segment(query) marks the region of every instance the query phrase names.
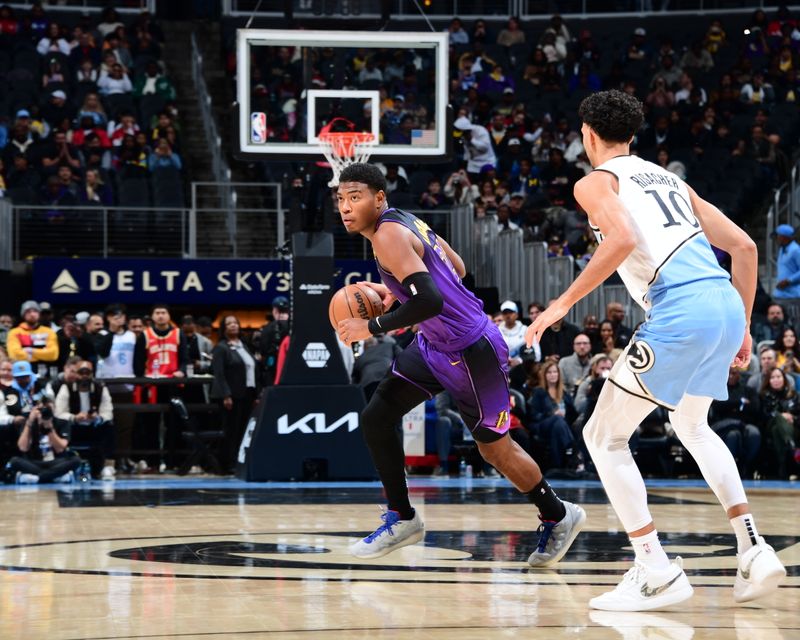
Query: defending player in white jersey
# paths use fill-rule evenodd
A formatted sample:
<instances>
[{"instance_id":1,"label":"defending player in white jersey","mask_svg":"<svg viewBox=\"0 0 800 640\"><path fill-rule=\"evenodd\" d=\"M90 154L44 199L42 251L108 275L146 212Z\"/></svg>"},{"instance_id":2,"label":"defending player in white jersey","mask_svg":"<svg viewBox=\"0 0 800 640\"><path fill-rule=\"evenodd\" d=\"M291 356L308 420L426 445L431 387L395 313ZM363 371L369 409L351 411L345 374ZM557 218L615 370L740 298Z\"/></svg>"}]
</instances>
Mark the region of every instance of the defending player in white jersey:
<instances>
[{"instance_id":1,"label":"defending player in white jersey","mask_svg":"<svg viewBox=\"0 0 800 640\"><path fill-rule=\"evenodd\" d=\"M713 205L702 199L676 175L630 154L629 144L644 120L640 101L622 92L614 90L591 95L581 105L583 143L594 170L575 185L575 198L587 212L600 243L590 262L569 288L534 321L525 334L528 345L539 340L545 329L562 317L576 303L617 270L634 299L647 310L647 318L613 368L583 435L611 502L635 549L635 563L615 589L590 600L592 608L616 611L642 611L679 603L693 594L679 557L671 563L661 546L648 506L645 485L627 444L631 434L657 404L672 410L672 425L730 518L738 543L738 567L733 596L740 603L772 593L786 573L774 550L759 536L731 452L709 427L706 419L712 399L727 399L726 383L729 365L747 366L752 348L749 327L757 276L757 250L752 240ZM732 278L718 265L709 243L726 251L732 256Z\"/></svg>"}]
</instances>

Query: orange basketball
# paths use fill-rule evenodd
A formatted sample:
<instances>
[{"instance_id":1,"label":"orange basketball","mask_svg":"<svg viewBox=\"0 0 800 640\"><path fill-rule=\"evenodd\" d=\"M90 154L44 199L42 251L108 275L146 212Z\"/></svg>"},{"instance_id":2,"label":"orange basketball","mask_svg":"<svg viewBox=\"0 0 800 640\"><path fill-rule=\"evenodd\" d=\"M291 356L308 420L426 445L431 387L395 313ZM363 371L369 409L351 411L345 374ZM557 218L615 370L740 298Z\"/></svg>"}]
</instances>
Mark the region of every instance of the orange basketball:
<instances>
[{"instance_id":1,"label":"orange basketball","mask_svg":"<svg viewBox=\"0 0 800 640\"><path fill-rule=\"evenodd\" d=\"M359 318L367 320L383 314L383 306L379 294L372 289L364 285L350 284L338 290L331 299L329 306L329 318L333 328L337 330L339 321L350 318Z\"/></svg>"}]
</instances>

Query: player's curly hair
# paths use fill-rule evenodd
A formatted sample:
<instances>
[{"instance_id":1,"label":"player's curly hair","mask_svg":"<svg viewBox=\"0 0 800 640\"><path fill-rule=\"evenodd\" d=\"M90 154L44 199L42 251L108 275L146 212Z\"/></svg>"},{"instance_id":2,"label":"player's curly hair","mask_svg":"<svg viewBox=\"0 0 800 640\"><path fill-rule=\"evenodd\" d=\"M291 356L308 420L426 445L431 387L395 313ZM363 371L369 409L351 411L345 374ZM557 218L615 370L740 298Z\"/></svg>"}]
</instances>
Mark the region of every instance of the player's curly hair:
<instances>
[{"instance_id":1,"label":"player's curly hair","mask_svg":"<svg viewBox=\"0 0 800 640\"><path fill-rule=\"evenodd\" d=\"M366 185L375 193L382 191L386 192L387 188L386 178L376 166L365 163L353 163L345 168L341 173L339 179L339 183L348 182L358 182Z\"/></svg>"},{"instance_id":2,"label":"player's curly hair","mask_svg":"<svg viewBox=\"0 0 800 640\"><path fill-rule=\"evenodd\" d=\"M642 104L637 98L619 90L610 90L596 93L589 96L581 102L578 113L584 123L591 127L602 140L609 142L628 143L640 128L644 119Z\"/></svg>"}]
</instances>

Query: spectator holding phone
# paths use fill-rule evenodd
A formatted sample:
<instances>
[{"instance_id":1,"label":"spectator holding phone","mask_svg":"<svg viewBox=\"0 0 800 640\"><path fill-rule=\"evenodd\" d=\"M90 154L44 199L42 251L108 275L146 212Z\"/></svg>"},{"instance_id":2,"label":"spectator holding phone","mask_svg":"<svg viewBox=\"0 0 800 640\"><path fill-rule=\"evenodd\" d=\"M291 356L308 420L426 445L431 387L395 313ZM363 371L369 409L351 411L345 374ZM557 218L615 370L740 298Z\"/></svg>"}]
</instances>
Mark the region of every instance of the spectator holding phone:
<instances>
[{"instance_id":1,"label":"spectator holding phone","mask_svg":"<svg viewBox=\"0 0 800 640\"><path fill-rule=\"evenodd\" d=\"M477 186L472 184L465 170L462 168L450 175L445 183L443 190L444 196L455 205L472 203L478 198L480 194Z\"/></svg>"}]
</instances>

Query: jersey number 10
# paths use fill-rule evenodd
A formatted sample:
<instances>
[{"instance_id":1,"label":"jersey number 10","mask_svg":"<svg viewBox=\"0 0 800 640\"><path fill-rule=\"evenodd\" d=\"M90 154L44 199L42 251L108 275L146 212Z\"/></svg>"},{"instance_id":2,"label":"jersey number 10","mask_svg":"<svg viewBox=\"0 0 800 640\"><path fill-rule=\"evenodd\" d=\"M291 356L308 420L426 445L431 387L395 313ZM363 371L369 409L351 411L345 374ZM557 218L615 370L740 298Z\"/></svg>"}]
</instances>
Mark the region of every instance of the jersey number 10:
<instances>
[{"instance_id":1,"label":"jersey number 10","mask_svg":"<svg viewBox=\"0 0 800 640\"><path fill-rule=\"evenodd\" d=\"M665 216L667 221L662 227L680 226L682 223L676 219L674 213L678 215L695 229L701 225L693 214L691 205L686 200L678 191L671 190L668 196L672 209L667 205L657 191L653 190L646 190L645 192L653 197L659 206ZM688 211L688 213L684 211L684 205Z\"/></svg>"}]
</instances>

